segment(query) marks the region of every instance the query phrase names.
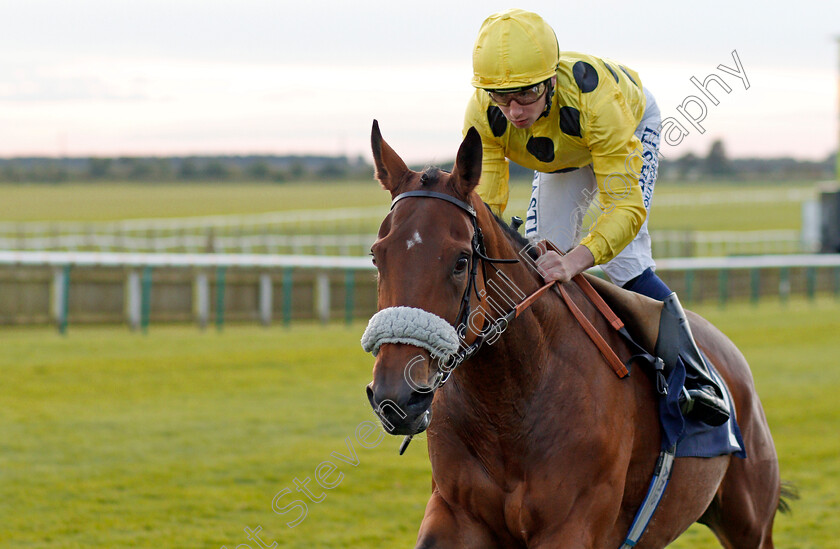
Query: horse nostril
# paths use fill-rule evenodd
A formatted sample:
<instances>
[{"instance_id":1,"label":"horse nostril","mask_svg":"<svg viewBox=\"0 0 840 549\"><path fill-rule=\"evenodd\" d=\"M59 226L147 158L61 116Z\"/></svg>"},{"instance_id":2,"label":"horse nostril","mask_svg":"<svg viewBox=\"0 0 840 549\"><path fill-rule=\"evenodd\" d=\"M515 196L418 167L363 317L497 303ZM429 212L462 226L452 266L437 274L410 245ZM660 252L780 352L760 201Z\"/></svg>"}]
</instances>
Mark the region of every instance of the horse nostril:
<instances>
[{"instance_id":1,"label":"horse nostril","mask_svg":"<svg viewBox=\"0 0 840 549\"><path fill-rule=\"evenodd\" d=\"M374 397L374 393L372 387L373 383L372 382L366 386L366 393L370 403L375 406Z\"/></svg>"},{"instance_id":2,"label":"horse nostril","mask_svg":"<svg viewBox=\"0 0 840 549\"><path fill-rule=\"evenodd\" d=\"M423 392L413 391L406 405L407 409L411 411L417 411L421 412L424 411L430 407L433 398L433 394L431 391L427 392Z\"/></svg>"}]
</instances>

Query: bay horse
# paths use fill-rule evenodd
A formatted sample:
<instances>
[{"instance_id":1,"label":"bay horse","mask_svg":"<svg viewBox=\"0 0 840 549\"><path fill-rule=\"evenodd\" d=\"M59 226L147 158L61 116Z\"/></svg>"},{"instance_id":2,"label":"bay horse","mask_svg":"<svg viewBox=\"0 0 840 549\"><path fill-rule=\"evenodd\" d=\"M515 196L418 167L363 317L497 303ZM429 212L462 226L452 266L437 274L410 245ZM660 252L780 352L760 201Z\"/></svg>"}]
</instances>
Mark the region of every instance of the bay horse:
<instances>
[{"instance_id":1,"label":"bay horse","mask_svg":"<svg viewBox=\"0 0 840 549\"><path fill-rule=\"evenodd\" d=\"M521 246L511 229L494 217L475 192L481 172L481 138L473 128L465 135L451 173L434 168L413 172L383 139L375 120L371 139L377 179L395 201L382 223L371 253L378 270L378 310L390 312L388 322L405 322L421 333L378 341L368 397L388 433L411 436L429 427L427 442L433 477L432 490L418 534L416 549L561 548L616 548L621 545L644 497L661 448L655 385L642 367L633 363L631 376L619 380L561 300L549 291L456 368L446 371L446 354L424 342L461 326L462 347L471 347L511 299L503 286L531 295L543 282L523 261L502 263L493 258L517 258ZM727 337L698 315L690 314L691 327L697 342L729 386L748 457L676 458L665 494L638 547L664 548L696 521L707 525L726 548L773 548L772 527L776 509L784 509L777 455L746 359ZM633 354L574 284L565 285L571 297L624 361ZM490 284L491 273L504 278L506 284Z\"/></svg>"}]
</instances>

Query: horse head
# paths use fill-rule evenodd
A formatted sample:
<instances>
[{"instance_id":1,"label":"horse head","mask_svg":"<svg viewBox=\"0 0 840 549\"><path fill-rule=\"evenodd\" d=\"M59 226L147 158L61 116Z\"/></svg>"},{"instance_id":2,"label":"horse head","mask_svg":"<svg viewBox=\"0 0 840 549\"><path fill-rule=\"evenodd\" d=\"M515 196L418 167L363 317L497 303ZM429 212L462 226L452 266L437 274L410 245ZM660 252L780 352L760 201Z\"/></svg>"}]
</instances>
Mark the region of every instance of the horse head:
<instances>
[{"instance_id":1,"label":"horse head","mask_svg":"<svg viewBox=\"0 0 840 549\"><path fill-rule=\"evenodd\" d=\"M367 396L387 431L392 434L416 434L426 429L430 420L430 409L435 389L456 351L476 338L484 320L483 316L474 314L484 292L482 275L478 272L476 212L471 202L482 204L472 192L479 182L482 154L480 137L473 128L468 132L460 147L451 174L433 167L420 172L412 171L382 138L378 125L375 120L372 131L372 146L377 179L391 194L393 207L382 223L371 251L378 273L378 313L371 319L362 341L364 348L376 355L372 381L367 387Z\"/></svg>"}]
</instances>

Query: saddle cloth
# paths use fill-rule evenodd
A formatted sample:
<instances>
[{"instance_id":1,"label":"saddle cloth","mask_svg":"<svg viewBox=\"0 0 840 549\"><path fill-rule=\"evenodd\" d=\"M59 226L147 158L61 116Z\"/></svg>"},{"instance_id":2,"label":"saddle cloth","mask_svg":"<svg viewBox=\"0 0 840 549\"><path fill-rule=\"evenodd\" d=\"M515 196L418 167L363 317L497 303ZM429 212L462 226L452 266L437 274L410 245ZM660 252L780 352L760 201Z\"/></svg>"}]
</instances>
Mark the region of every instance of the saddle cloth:
<instances>
[{"instance_id":1,"label":"saddle cloth","mask_svg":"<svg viewBox=\"0 0 840 549\"><path fill-rule=\"evenodd\" d=\"M659 413L662 430L662 450L666 449L677 443L676 457L712 457L729 454L745 458L744 444L737 422L734 405L728 388L720 375L708 359L703 356L711 374L723 389L724 397L731 411L730 419L722 425L715 427L694 421L687 421L681 413L678 398L683 388L686 374L683 362L679 360L667 379L668 395L659 399ZM585 274L586 278L612 309L624 322L629 333L642 348L652 353L658 337L660 316L663 306L661 302L623 289L593 275Z\"/></svg>"}]
</instances>

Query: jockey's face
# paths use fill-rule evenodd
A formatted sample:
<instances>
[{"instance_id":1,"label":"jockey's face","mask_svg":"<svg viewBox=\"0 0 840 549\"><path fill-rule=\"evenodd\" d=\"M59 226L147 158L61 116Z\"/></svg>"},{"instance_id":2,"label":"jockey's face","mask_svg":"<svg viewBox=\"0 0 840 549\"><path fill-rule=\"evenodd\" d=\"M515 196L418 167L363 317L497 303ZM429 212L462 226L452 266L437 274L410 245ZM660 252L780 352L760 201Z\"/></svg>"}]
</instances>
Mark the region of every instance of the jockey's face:
<instances>
[{"instance_id":1,"label":"jockey's face","mask_svg":"<svg viewBox=\"0 0 840 549\"><path fill-rule=\"evenodd\" d=\"M507 106L498 105L500 109L506 118L516 127L521 129L529 127L535 123L545 109L545 96L535 103L527 105L520 105L514 100Z\"/></svg>"},{"instance_id":2,"label":"jockey's face","mask_svg":"<svg viewBox=\"0 0 840 549\"><path fill-rule=\"evenodd\" d=\"M547 88L538 100L529 104L521 104L514 99L511 99L508 105L504 105L499 102L497 105L507 119L517 128L522 129L527 128L534 124L540 117L545 109L548 98ZM556 76L552 80L552 84L554 84Z\"/></svg>"}]
</instances>

